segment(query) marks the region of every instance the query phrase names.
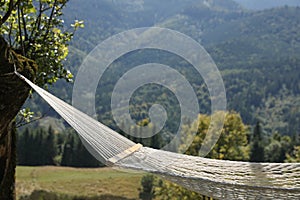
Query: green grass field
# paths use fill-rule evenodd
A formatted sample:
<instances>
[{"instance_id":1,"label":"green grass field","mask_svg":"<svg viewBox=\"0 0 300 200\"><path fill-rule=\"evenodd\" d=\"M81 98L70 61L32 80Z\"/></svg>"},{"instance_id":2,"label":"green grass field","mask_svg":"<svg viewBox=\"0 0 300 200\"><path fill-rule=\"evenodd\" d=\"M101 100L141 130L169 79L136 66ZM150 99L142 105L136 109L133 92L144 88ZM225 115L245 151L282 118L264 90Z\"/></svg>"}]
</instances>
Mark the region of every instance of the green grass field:
<instances>
[{"instance_id":1,"label":"green grass field","mask_svg":"<svg viewBox=\"0 0 300 200\"><path fill-rule=\"evenodd\" d=\"M16 190L18 199L22 196L31 194L35 190L43 190L60 194L65 194L75 196L84 196L88 197L106 195L125 197L129 199L138 199L139 188L141 179L144 174L140 173L129 172L121 171L109 168L84 169L80 168L54 167L50 166L42 167L24 167L18 166L16 176Z\"/></svg>"}]
</instances>

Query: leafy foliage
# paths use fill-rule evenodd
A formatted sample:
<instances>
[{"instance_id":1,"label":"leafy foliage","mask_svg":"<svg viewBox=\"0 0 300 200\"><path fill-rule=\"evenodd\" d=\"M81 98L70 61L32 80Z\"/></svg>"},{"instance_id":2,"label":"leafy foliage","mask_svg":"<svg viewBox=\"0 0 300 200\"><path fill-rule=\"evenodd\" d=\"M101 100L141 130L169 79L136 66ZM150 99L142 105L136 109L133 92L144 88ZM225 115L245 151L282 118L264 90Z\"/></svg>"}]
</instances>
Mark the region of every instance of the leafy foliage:
<instances>
[{"instance_id":1,"label":"leafy foliage","mask_svg":"<svg viewBox=\"0 0 300 200\"><path fill-rule=\"evenodd\" d=\"M287 162L298 162L299 164L300 160L300 146L295 146L293 151L292 153L287 155L286 163Z\"/></svg>"},{"instance_id":2,"label":"leafy foliage","mask_svg":"<svg viewBox=\"0 0 300 200\"><path fill-rule=\"evenodd\" d=\"M274 133L272 137L270 138L269 139L268 145L265 148L265 161L268 162L276 162L280 163L284 162L287 158L287 155L291 153L293 148L293 145L290 137L288 136L282 136L278 133Z\"/></svg>"},{"instance_id":3,"label":"leafy foliage","mask_svg":"<svg viewBox=\"0 0 300 200\"><path fill-rule=\"evenodd\" d=\"M277 95L272 96L268 96L267 98L263 100L264 104L264 107L257 110L257 115L260 116L262 122L263 122L265 129L270 133L274 133L279 132L285 134L285 135L292 134L299 132L299 128L297 125L300 121L300 115L299 111L300 105L300 97L294 94L283 85L282 89L279 90Z\"/></svg>"},{"instance_id":4,"label":"leafy foliage","mask_svg":"<svg viewBox=\"0 0 300 200\"><path fill-rule=\"evenodd\" d=\"M216 159L237 160L249 160L249 155L248 128L242 121L240 115L234 112L229 112L231 113L227 113L223 129L220 138L217 143L207 157ZM209 198L197 193L193 192L175 184L165 181L163 181L158 184L156 184L155 195L160 199L204 199L202 200ZM192 132L196 131L197 133L194 138L193 142L187 150L186 154L191 155L198 156L200 148L207 133L208 128L210 123L210 116L204 115L200 115L198 120L200 125L197 128L196 123L190 127L184 127L184 131L187 136Z\"/></svg>"},{"instance_id":5,"label":"leafy foliage","mask_svg":"<svg viewBox=\"0 0 300 200\"><path fill-rule=\"evenodd\" d=\"M160 183L160 184L155 190L157 199L166 200L182 200L180 199L189 200L204 200L208 199L204 196L198 193L191 191L173 183L166 181L164 181Z\"/></svg>"},{"instance_id":6,"label":"leafy foliage","mask_svg":"<svg viewBox=\"0 0 300 200\"><path fill-rule=\"evenodd\" d=\"M69 0L42 0L38 1L32 0L26 1L16 0L18 1L11 0L3 2L0 9L1 24L0 34L4 36L9 43L11 47L24 56L35 61L38 66L39 66L37 76L36 83L42 86L46 84L51 84L62 78L63 78L70 82L73 76L69 71L62 66L68 54L68 44L73 36L74 35L74 31L83 26L81 21L75 21L72 30L64 30L62 15L63 15L62 11L68 1Z\"/></svg>"},{"instance_id":7,"label":"leafy foliage","mask_svg":"<svg viewBox=\"0 0 300 200\"><path fill-rule=\"evenodd\" d=\"M218 159L235 160L248 160L249 158L248 132L248 128L243 122L239 114L234 112L226 113L226 118L224 124L220 137L217 143L210 152L208 156L210 158ZM196 130L196 135L194 138L193 142L189 147L186 154L190 155L199 156L199 151L202 145L207 133L208 128L210 124L210 117L206 115L200 115L198 121L199 119L199 126ZM195 131L196 126L192 126L190 130L184 130L184 132L188 133L191 131Z\"/></svg>"}]
</instances>

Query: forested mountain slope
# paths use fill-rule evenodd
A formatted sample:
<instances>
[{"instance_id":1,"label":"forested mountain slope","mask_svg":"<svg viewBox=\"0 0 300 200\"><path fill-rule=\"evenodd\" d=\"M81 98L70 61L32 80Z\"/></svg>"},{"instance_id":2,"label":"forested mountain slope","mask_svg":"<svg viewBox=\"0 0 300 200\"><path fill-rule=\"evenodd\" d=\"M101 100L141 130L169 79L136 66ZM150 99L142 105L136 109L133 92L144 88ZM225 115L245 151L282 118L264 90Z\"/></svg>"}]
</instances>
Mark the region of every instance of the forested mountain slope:
<instances>
[{"instance_id":1,"label":"forested mountain slope","mask_svg":"<svg viewBox=\"0 0 300 200\"><path fill-rule=\"evenodd\" d=\"M300 60L299 56L300 48L300 8L292 7L283 7L257 12L244 10L237 4L232 1L176 0L166 1L150 0L146 1L140 0L125 1L117 0L90 0L86 1L74 0L69 5L66 11L65 19L68 24L74 18L85 20L85 28L79 31L71 45L71 53L67 62L75 76L84 57L100 42L112 35L132 28L150 26L159 26L174 29L187 34L203 44L214 60L221 71L225 84L228 100L228 109L233 109L240 113L245 122L253 125L260 119L263 123L265 128L269 133L277 131L283 134L294 134L300 132L300 80ZM105 80L101 80L107 87L98 90L97 97L101 105L97 105L100 119L110 126L115 127L109 108L102 105L110 105L110 95L117 78L133 66L153 59L159 60L174 67L184 74L189 74L188 79L193 83L202 107L201 112L210 113L210 103L205 85L199 76L195 76L189 65L182 60L163 52L157 58L157 52L147 52L144 56L139 52L135 52L120 59L114 63L115 67L107 72ZM170 105L177 104L175 100L167 101L165 96L168 92L154 85L142 88L134 94L131 113L137 122L147 117L147 110L152 102L145 102L144 98L165 103L174 115L170 121L178 119L175 114L178 107ZM57 95L70 100L71 87L59 82L52 90ZM132 63L125 63L128 57L136 61ZM64 91L60 88L69 88Z\"/></svg>"}]
</instances>

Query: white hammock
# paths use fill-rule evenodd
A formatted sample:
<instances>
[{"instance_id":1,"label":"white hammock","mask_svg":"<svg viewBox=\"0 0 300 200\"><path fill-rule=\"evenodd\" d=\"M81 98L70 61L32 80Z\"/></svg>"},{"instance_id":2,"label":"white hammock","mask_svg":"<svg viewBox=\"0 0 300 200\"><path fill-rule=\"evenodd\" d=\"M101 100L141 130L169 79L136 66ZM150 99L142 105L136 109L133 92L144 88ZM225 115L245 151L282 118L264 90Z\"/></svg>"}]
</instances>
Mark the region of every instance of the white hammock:
<instances>
[{"instance_id":1,"label":"white hammock","mask_svg":"<svg viewBox=\"0 0 300 200\"><path fill-rule=\"evenodd\" d=\"M207 196L219 199L300 199L300 163L258 163L240 162L208 159L200 157L190 156L144 147L131 141L63 101L39 87L21 75L16 72L16 74L24 80L47 102L76 130L89 151L95 158L109 166L138 170L154 173L159 175L166 179Z\"/></svg>"}]
</instances>

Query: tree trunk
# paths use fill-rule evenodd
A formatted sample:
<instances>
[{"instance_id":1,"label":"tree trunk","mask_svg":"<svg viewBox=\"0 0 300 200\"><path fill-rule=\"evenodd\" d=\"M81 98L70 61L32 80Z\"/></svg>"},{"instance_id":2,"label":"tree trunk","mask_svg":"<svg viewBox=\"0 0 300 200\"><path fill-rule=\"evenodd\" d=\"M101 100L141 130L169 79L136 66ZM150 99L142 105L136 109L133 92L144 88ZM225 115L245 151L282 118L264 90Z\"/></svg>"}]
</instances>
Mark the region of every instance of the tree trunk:
<instances>
[{"instance_id":1,"label":"tree trunk","mask_svg":"<svg viewBox=\"0 0 300 200\"><path fill-rule=\"evenodd\" d=\"M1 187L0 194L0 199L15 199L15 178L16 156L16 134L14 126L15 125L14 123L10 123L8 127L7 127L5 131L6 135L0 139L0 178L1 182L0 189Z\"/></svg>"},{"instance_id":2,"label":"tree trunk","mask_svg":"<svg viewBox=\"0 0 300 200\"><path fill-rule=\"evenodd\" d=\"M30 79L33 80L37 68L34 62L16 53L11 49L8 46L5 40L0 35L0 200L15 199L15 177L16 155L16 133L14 121L15 117L27 98L29 94L30 89L26 83L25 83L13 73L15 64L18 71Z\"/></svg>"}]
</instances>

